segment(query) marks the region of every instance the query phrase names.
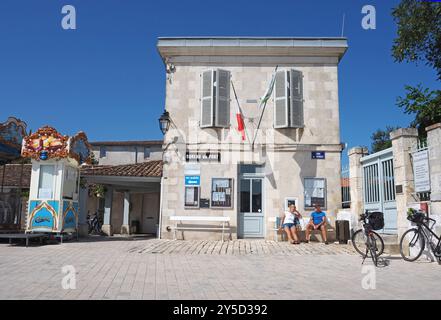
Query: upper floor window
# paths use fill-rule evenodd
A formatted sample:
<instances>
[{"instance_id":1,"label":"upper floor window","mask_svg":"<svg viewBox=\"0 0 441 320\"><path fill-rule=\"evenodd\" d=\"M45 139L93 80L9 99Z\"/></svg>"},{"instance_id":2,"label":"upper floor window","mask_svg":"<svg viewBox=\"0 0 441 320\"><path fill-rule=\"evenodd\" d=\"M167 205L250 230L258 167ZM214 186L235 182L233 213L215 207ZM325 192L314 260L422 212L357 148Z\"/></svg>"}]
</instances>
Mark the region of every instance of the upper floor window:
<instances>
[{"instance_id":1,"label":"upper floor window","mask_svg":"<svg viewBox=\"0 0 441 320\"><path fill-rule=\"evenodd\" d=\"M150 158L150 154L151 152L150 147L144 147L144 157L145 159Z\"/></svg>"},{"instance_id":2,"label":"upper floor window","mask_svg":"<svg viewBox=\"0 0 441 320\"><path fill-rule=\"evenodd\" d=\"M106 157L107 151L105 146L100 146L100 151L99 149L100 153L100 158L102 158Z\"/></svg>"},{"instance_id":3,"label":"upper floor window","mask_svg":"<svg viewBox=\"0 0 441 320\"><path fill-rule=\"evenodd\" d=\"M301 71L290 69L292 70L284 70L276 72L274 95L275 104L274 107L274 128L300 128L304 127L303 100L303 75Z\"/></svg>"},{"instance_id":4,"label":"upper floor window","mask_svg":"<svg viewBox=\"0 0 441 320\"><path fill-rule=\"evenodd\" d=\"M214 127L230 127L230 72L222 69L207 70L201 74L201 109L200 126L201 128Z\"/></svg>"}]
</instances>

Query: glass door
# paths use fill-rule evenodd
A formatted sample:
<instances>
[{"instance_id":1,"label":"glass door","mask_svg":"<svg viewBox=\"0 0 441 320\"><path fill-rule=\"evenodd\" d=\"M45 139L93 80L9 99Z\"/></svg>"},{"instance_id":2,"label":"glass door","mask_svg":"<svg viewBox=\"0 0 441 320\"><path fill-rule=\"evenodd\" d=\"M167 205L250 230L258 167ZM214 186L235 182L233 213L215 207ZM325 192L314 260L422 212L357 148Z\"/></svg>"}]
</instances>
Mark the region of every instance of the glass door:
<instances>
[{"instance_id":1,"label":"glass door","mask_svg":"<svg viewBox=\"0 0 441 320\"><path fill-rule=\"evenodd\" d=\"M259 238L264 237L264 224L263 201L263 178L244 177L240 179L239 191L240 203L238 225L239 223L238 238Z\"/></svg>"}]
</instances>

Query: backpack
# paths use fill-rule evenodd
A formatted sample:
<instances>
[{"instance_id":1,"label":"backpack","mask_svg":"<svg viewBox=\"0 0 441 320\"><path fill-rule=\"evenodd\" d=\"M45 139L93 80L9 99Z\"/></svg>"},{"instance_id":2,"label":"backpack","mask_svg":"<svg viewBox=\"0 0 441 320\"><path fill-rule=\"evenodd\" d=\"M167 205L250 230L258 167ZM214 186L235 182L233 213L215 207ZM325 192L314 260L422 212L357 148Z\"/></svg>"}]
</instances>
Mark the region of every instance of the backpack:
<instances>
[{"instance_id":1,"label":"backpack","mask_svg":"<svg viewBox=\"0 0 441 320\"><path fill-rule=\"evenodd\" d=\"M373 230L380 230L384 228L384 214L381 212L370 212L368 216L368 222L370 226L371 226Z\"/></svg>"}]
</instances>

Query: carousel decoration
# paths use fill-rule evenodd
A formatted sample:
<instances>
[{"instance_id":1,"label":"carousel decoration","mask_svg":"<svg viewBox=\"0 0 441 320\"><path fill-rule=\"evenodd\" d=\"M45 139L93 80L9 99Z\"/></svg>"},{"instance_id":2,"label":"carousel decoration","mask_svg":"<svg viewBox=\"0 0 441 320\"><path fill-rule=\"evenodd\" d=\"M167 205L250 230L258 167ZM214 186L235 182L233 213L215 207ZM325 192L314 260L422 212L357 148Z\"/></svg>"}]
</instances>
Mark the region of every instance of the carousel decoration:
<instances>
[{"instance_id":1,"label":"carousel decoration","mask_svg":"<svg viewBox=\"0 0 441 320\"><path fill-rule=\"evenodd\" d=\"M28 157L35 160L44 160L65 158L69 157L76 160L79 164L90 163L91 159L91 147L84 132L78 132L74 137L63 136L53 128L49 126L46 126L39 129L39 130L23 139L22 156L24 157Z\"/></svg>"},{"instance_id":2,"label":"carousel decoration","mask_svg":"<svg viewBox=\"0 0 441 320\"><path fill-rule=\"evenodd\" d=\"M68 136L63 136L59 133L53 128L48 126L44 126L34 133L24 138L23 142L22 157L29 157L35 160L45 160L57 158L63 158L67 157L68 153Z\"/></svg>"},{"instance_id":3,"label":"carousel decoration","mask_svg":"<svg viewBox=\"0 0 441 320\"><path fill-rule=\"evenodd\" d=\"M0 164L4 164L10 161L18 159L20 157L20 153L22 141L26 134L26 123L14 117L9 117L7 121L0 124Z\"/></svg>"},{"instance_id":4,"label":"carousel decoration","mask_svg":"<svg viewBox=\"0 0 441 320\"><path fill-rule=\"evenodd\" d=\"M32 165L31 184L29 198L29 207L26 232L73 233L78 233L80 174L79 168L82 164L90 163L92 159L91 147L84 132L80 132L71 137L64 136L50 126L46 126L23 138L22 149L22 156L31 158Z\"/></svg>"}]
</instances>

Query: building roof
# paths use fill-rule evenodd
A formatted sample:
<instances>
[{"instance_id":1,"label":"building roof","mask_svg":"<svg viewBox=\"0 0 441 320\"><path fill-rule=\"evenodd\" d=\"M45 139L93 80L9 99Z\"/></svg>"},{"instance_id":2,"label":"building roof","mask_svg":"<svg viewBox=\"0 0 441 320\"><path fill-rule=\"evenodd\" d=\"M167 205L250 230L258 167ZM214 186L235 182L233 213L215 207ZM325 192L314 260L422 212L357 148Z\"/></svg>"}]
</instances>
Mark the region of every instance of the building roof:
<instances>
[{"instance_id":1,"label":"building roof","mask_svg":"<svg viewBox=\"0 0 441 320\"><path fill-rule=\"evenodd\" d=\"M160 146L163 144L163 140L144 140L142 141L99 141L91 142L89 143L93 146L149 146L156 145Z\"/></svg>"},{"instance_id":2,"label":"building roof","mask_svg":"<svg viewBox=\"0 0 441 320\"><path fill-rule=\"evenodd\" d=\"M137 164L117 165L113 166L107 165L83 166L81 170L81 176L113 176L136 177L162 177L162 160L155 160L153 161L149 161Z\"/></svg>"},{"instance_id":3,"label":"building roof","mask_svg":"<svg viewBox=\"0 0 441 320\"><path fill-rule=\"evenodd\" d=\"M159 37L157 47L159 52L163 58L181 55L215 55L232 56L236 55L267 56L337 56L340 60L348 48L347 38L341 37Z\"/></svg>"},{"instance_id":4,"label":"building roof","mask_svg":"<svg viewBox=\"0 0 441 320\"><path fill-rule=\"evenodd\" d=\"M32 168L32 164L8 164L4 166L0 166L0 185L3 185L5 187L14 187L19 188L19 187L27 189L30 188L30 183ZM4 177L3 174L4 169L5 170Z\"/></svg>"}]
</instances>

